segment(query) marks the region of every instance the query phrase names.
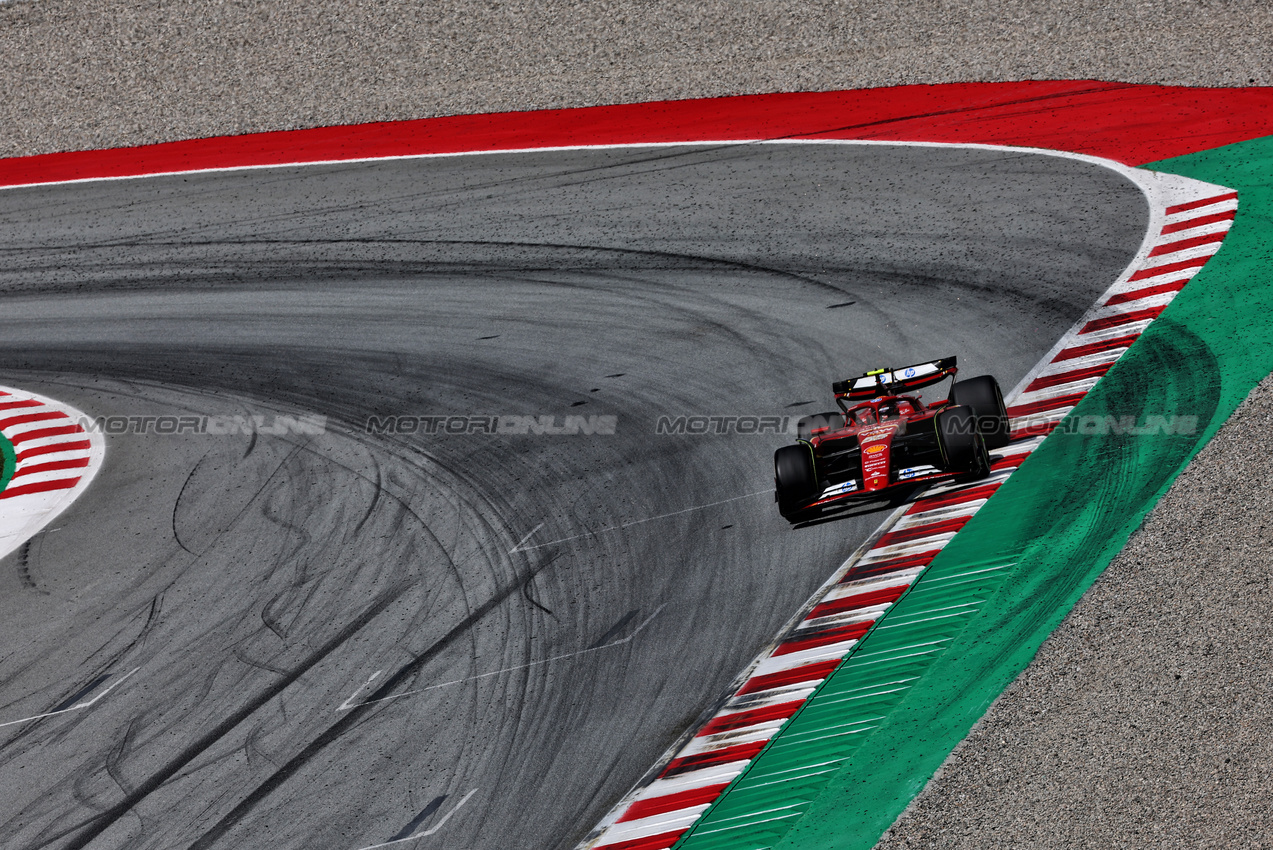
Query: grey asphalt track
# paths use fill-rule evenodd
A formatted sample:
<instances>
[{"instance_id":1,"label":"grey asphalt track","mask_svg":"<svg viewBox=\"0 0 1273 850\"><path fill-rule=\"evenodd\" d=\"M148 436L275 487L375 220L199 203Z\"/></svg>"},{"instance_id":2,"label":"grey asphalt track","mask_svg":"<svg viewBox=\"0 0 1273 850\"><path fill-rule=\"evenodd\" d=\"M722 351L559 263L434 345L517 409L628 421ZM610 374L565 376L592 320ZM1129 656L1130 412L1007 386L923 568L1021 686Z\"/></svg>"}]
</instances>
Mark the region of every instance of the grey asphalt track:
<instances>
[{"instance_id":1,"label":"grey asphalt track","mask_svg":"<svg viewBox=\"0 0 1273 850\"><path fill-rule=\"evenodd\" d=\"M876 512L794 531L778 518L769 492L775 435L657 435L659 416L799 415L827 408L830 380L866 369L957 353L966 375L993 372L1010 388L1115 278L1143 238L1147 207L1137 188L1109 170L1072 160L1007 152L796 144L503 154L96 183L1 192L0 349L11 382L56 396L96 416L326 416L324 434L113 435L100 479L56 524L0 567L0 723L49 711L138 671L90 708L0 729L0 845L18 848L365 847L441 827L412 846L570 848L704 709L883 515ZM368 416L613 415L613 435L368 434Z\"/></svg>"}]
</instances>

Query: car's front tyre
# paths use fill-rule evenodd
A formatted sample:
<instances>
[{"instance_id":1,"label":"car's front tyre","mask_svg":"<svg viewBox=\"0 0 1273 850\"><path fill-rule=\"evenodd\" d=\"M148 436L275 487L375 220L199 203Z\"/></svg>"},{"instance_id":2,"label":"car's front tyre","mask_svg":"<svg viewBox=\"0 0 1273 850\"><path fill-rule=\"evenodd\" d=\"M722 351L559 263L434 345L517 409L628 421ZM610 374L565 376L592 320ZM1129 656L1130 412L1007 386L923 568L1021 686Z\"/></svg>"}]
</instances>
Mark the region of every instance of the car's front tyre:
<instances>
[{"instance_id":1,"label":"car's front tyre","mask_svg":"<svg viewBox=\"0 0 1273 850\"><path fill-rule=\"evenodd\" d=\"M805 442L780 448L775 453L774 461L775 471L775 485L779 512L783 517L795 521L802 510L817 494L817 482L816 467L812 447Z\"/></svg>"},{"instance_id":2,"label":"car's front tyre","mask_svg":"<svg viewBox=\"0 0 1273 850\"><path fill-rule=\"evenodd\" d=\"M975 478L985 477L990 471L990 462L985 442L978 427L977 417L971 407L957 406L942 410L936 417L936 431L942 455L948 471Z\"/></svg>"},{"instance_id":3,"label":"car's front tyre","mask_svg":"<svg viewBox=\"0 0 1273 850\"><path fill-rule=\"evenodd\" d=\"M1010 439L1010 431L1008 417L1000 388L995 378L988 374L952 384L950 396L951 405L969 407L977 419L978 427L987 449L993 450L1007 445Z\"/></svg>"}]
</instances>

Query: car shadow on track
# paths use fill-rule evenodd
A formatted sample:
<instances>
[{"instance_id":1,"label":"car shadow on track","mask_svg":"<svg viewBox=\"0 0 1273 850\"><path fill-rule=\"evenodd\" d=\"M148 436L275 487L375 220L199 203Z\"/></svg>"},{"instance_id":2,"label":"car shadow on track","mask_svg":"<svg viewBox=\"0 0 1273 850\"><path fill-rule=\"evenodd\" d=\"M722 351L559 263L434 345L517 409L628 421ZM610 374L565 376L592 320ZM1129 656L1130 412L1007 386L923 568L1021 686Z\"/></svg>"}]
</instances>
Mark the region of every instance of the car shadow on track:
<instances>
[{"instance_id":1,"label":"car shadow on track","mask_svg":"<svg viewBox=\"0 0 1273 850\"><path fill-rule=\"evenodd\" d=\"M801 519L791 525L793 530L811 527L827 523L885 512L891 512L902 506L911 502L926 488L918 486L889 499L863 503L850 504L846 506L823 509L820 514Z\"/></svg>"}]
</instances>

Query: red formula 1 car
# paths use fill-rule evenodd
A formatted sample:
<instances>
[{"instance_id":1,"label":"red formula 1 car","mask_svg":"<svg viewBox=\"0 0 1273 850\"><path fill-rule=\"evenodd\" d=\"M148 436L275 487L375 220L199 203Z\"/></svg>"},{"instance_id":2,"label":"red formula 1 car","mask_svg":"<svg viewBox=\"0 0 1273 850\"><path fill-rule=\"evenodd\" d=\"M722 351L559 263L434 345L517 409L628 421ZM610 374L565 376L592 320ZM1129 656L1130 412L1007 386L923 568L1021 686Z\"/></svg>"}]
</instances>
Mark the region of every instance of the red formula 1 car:
<instances>
[{"instance_id":1,"label":"red formula 1 car","mask_svg":"<svg viewBox=\"0 0 1273 850\"><path fill-rule=\"evenodd\" d=\"M840 411L804 417L797 424L799 443L778 449L775 455L776 498L781 515L794 522L812 518L825 508L859 500L892 498L919 483L961 478L974 479L990 474L989 450L1005 446L1009 439L1008 420L1000 388L991 375L953 382L957 370L955 356L899 369L881 369L832 385ZM949 379L953 381L948 398L925 404L916 391Z\"/></svg>"}]
</instances>

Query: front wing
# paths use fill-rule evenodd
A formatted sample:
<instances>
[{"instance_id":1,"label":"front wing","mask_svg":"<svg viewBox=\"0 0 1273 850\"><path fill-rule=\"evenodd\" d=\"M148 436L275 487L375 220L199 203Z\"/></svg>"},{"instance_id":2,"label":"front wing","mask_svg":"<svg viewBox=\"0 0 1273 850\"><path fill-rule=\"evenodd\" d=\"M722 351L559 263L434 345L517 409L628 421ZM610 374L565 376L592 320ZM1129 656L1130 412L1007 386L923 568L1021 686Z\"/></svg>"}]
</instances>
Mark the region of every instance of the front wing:
<instances>
[{"instance_id":1,"label":"front wing","mask_svg":"<svg viewBox=\"0 0 1273 850\"><path fill-rule=\"evenodd\" d=\"M957 473L942 470L937 467L929 465L919 465L891 471L892 482L886 487L871 491L863 491L860 477L829 485L806 509L821 508L842 503L875 500L891 498L901 489L908 489L916 484L956 479Z\"/></svg>"}]
</instances>

